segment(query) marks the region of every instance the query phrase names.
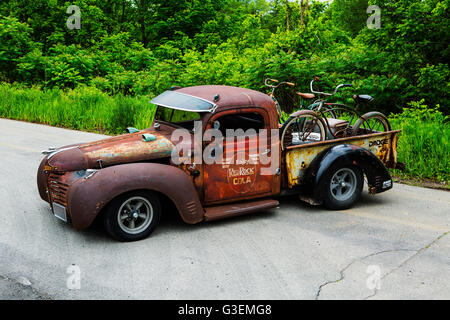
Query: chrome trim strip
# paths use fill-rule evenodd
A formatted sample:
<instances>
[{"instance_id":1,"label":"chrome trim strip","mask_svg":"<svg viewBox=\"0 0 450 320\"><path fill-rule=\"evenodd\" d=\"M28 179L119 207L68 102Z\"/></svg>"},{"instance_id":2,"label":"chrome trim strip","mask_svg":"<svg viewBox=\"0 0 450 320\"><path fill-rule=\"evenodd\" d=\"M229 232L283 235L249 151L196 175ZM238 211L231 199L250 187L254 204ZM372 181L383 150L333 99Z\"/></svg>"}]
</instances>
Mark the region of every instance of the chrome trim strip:
<instances>
[{"instance_id":1,"label":"chrome trim strip","mask_svg":"<svg viewBox=\"0 0 450 320\"><path fill-rule=\"evenodd\" d=\"M51 153L45 153L46 151L41 152L44 154L49 154L47 158L48 159L49 159L55 155L63 151L74 149L79 147L78 146L74 146L74 147L65 148L50 152Z\"/></svg>"}]
</instances>

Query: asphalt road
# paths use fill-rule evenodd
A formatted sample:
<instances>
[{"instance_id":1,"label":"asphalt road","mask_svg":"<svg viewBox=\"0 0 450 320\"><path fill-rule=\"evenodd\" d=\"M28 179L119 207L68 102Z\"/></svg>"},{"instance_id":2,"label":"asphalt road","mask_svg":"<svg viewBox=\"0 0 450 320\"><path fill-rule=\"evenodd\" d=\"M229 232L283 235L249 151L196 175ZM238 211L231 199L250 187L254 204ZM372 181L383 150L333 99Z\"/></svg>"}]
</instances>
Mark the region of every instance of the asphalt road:
<instances>
[{"instance_id":1,"label":"asphalt road","mask_svg":"<svg viewBox=\"0 0 450 320\"><path fill-rule=\"evenodd\" d=\"M297 299L450 299L450 192L432 190L396 184L393 190L376 196L365 194L358 205L350 210L339 212L329 211L302 203L294 197L281 199L280 208L227 220L190 226L185 224L174 213L166 213L161 224L148 239L133 243L119 243L110 239L99 224L83 232L78 232L52 216L49 206L39 198L35 180L37 167L42 157L40 151L50 146L58 146L99 139L103 136L26 123L0 119L0 299Z\"/></svg>"}]
</instances>

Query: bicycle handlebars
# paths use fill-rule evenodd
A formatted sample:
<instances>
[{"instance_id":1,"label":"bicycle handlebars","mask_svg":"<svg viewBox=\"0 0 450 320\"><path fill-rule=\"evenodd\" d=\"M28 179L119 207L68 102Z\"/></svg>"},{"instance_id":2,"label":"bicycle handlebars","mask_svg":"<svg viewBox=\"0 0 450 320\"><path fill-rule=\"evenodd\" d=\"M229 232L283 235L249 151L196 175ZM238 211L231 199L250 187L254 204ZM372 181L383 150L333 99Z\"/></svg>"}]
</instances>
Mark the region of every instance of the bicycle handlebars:
<instances>
[{"instance_id":1,"label":"bicycle handlebars","mask_svg":"<svg viewBox=\"0 0 450 320\"><path fill-rule=\"evenodd\" d=\"M293 87L295 86L295 84L291 82L280 82L276 79L270 79L270 78L265 80L265 85L268 87L276 89L277 88L281 86L286 84L287 85ZM270 82L277 83L277 85L270 84Z\"/></svg>"},{"instance_id":2,"label":"bicycle handlebars","mask_svg":"<svg viewBox=\"0 0 450 320\"><path fill-rule=\"evenodd\" d=\"M315 76L313 80L311 81L310 85L310 89L312 93L325 96L334 96L340 88L352 87L352 84L341 84L336 87L332 93L330 93L314 91L313 84L320 81L319 77ZM280 81L276 79L269 78L265 80L265 85L273 89L272 93L274 93L275 89L283 85L287 85L295 88L295 84L291 82L280 82Z\"/></svg>"},{"instance_id":3,"label":"bicycle handlebars","mask_svg":"<svg viewBox=\"0 0 450 320\"><path fill-rule=\"evenodd\" d=\"M314 90L313 86L314 82L317 82L321 80L316 76L313 79L310 84L310 89L312 93L320 95L329 96L334 96L337 92L339 89L347 87L352 87L352 84L342 84L338 85L332 93L319 92L315 91Z\"/></svg>"}]
</instances>

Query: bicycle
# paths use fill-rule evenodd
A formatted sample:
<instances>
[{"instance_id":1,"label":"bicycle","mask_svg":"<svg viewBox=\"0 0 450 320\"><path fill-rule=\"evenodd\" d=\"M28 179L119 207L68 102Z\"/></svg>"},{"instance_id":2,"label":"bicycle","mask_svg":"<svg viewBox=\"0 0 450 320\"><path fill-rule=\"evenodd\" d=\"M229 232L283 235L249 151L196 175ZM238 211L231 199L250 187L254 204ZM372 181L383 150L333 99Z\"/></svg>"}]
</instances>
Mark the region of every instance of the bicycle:
<instances>
[{"instance_id":1,"label":"bicycle","mask_svg":"<svg viewBox=\"0 0 450 320\"><path fill-rule=\"evenodd\" d=\"M358 112L359 105L364 103L368 104L373 101L373 97L366 95L353 95L356 105L354 109L343 104L326 102L326 98L333 96L342 88L353 86L350 84L341 84L336 87L332 93L328 93L314 90L314 83L319 81L319 77L314 77L310 84L311 94L297 93L300 97L310 100L313 99L318 95L319 99L314 101L307 109L295 113L290 116L282 126L281 140L283 149L290 145L319 141L323 141L327 139L335 139L381 131L384 132L391 131L391 127L387 118L384 114L374 111L365 114L361 116ZM304 103L300 104L305 108Z\"/></svg>"},{"instance_id":2,"label":"bicycle","mask_svg":"<svg viewBox=\"0 0 450 320\"><path fill-rule=\"evenodd\" d=\"M285 81L281 82L278 79L265 79L265 85L273 90L268 95L272 98L275 103L279 118L280 128L282 135L281 140L285 139L286 143L282 144L282 150L284 150L287 145L308 142L325 141L325 126L323 122L315 112L311 110L301 110L296 112L287 119L287 121L283 121L283 113L280 105L275 95L276 90L283 85L287 85L291 87L295 87L294 83ZM297 130L289 135L291 141L287 141L286 134L288 132L287 128L293 128L292 125L294 121L293 115L295 115L295 119ZM303 94L305 97L314 98L315 96L311 94Z\"/></svg>"},{"instance_id":3,"label":"bicycle","mask_svg":"<svg viewBox=\"0 0 450 320\"><path fill-rule=\"evenodd\" d=\"M372 111L362 115L358 111L360 104L370 104L375 99L369 95L352 95L352 97L355 102L355 106L353 109L343 104L335 103L326 103L324 98L315 102L315 104L311 106L313 111L320 112L326 123L328 132L331 136L331 139L370 133L371 132L384 132L391 131L391 127L389 121L385 115L380 112ZM312 93L317 94L322 97L328 97L333 96L337 93L339 89L346 87L352 87L351 84L339 84L332 93L328 93L314 90L314 83L320 80L316 75L310 84L310 89ZM325 103L327 107L323 107ZM347 121L342 119L350 119ZM342 126L346 123L345 127Z\"/></svg>"},{"instance_id":4,"label":"bicycle","mask_svg":"<svg viewBox=\"0 0 450 320\"><path fill-rule=\"evenodd\" d=\"M301 106L304 112L300 113L295 113L290 116L283 125L281 139L283 148L289 145L293 145L310 142L313 139L317 141L322 141L335 138L336 128L341 128L346 122L338 119L335 111L336 107L341 107L345 105L334 103L327 103L325 98L333 96L342 88L353 86L350 84L342 84L337 86L332 93L328 93L314 90L313 86L315 82L320 80L316 75L310 84L311 93L296 92L297 95L306 100L313 100L316 96L320 97L307 107L301 101ZM328 114L331 118L324 115ZM311 111L306 113L304 111Z\"/></svg>"}]
</instances>

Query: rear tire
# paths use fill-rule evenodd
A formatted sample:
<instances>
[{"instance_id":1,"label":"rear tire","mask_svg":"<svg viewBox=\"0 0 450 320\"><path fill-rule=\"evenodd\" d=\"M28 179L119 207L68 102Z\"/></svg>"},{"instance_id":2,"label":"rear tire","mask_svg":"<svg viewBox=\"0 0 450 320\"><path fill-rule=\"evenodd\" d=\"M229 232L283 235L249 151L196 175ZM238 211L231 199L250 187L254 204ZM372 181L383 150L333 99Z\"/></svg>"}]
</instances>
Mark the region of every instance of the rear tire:
<instances>
[{"instance_id":1,"label":"rear tire","mask_svg":"<svg viewBox=\"0 0 450 320\"><path fill-rule=\"evenodd\" d=\"M363 174L360 168L353 165L335 165L328 170L323 179L323 182L321 186L321 193L323 197L324 203L327 208L333 210L344 210L349 208L355 204L360 198L364 184Z\"/></svg>"},{"instance_id":2,"label":"rear tire","mask_svg":"<svg viewBox=\"0 0 450 320\"><path fill-rule=\"evenodd\" d=\"M106 231L114 238L120 241L137 241L148 237L158 224L161 216L161 207L159 199L153 192L147 191L135 191L119 196L110 202L103 217Z\"/></svg>"},{"instance_id":3,"label":"rear tire","mask_svg":"<svg viewBox=\"0 0 450 320\"><path fill-rule=\"evenodd\" d=\"M370 112L365 114L358 119L353 127L353 135L357 135L371 133L372 131L381 132L386 132L391 131L391 127L388 118L383 114L379 112Z\"/></svg>"}]
</instances>

